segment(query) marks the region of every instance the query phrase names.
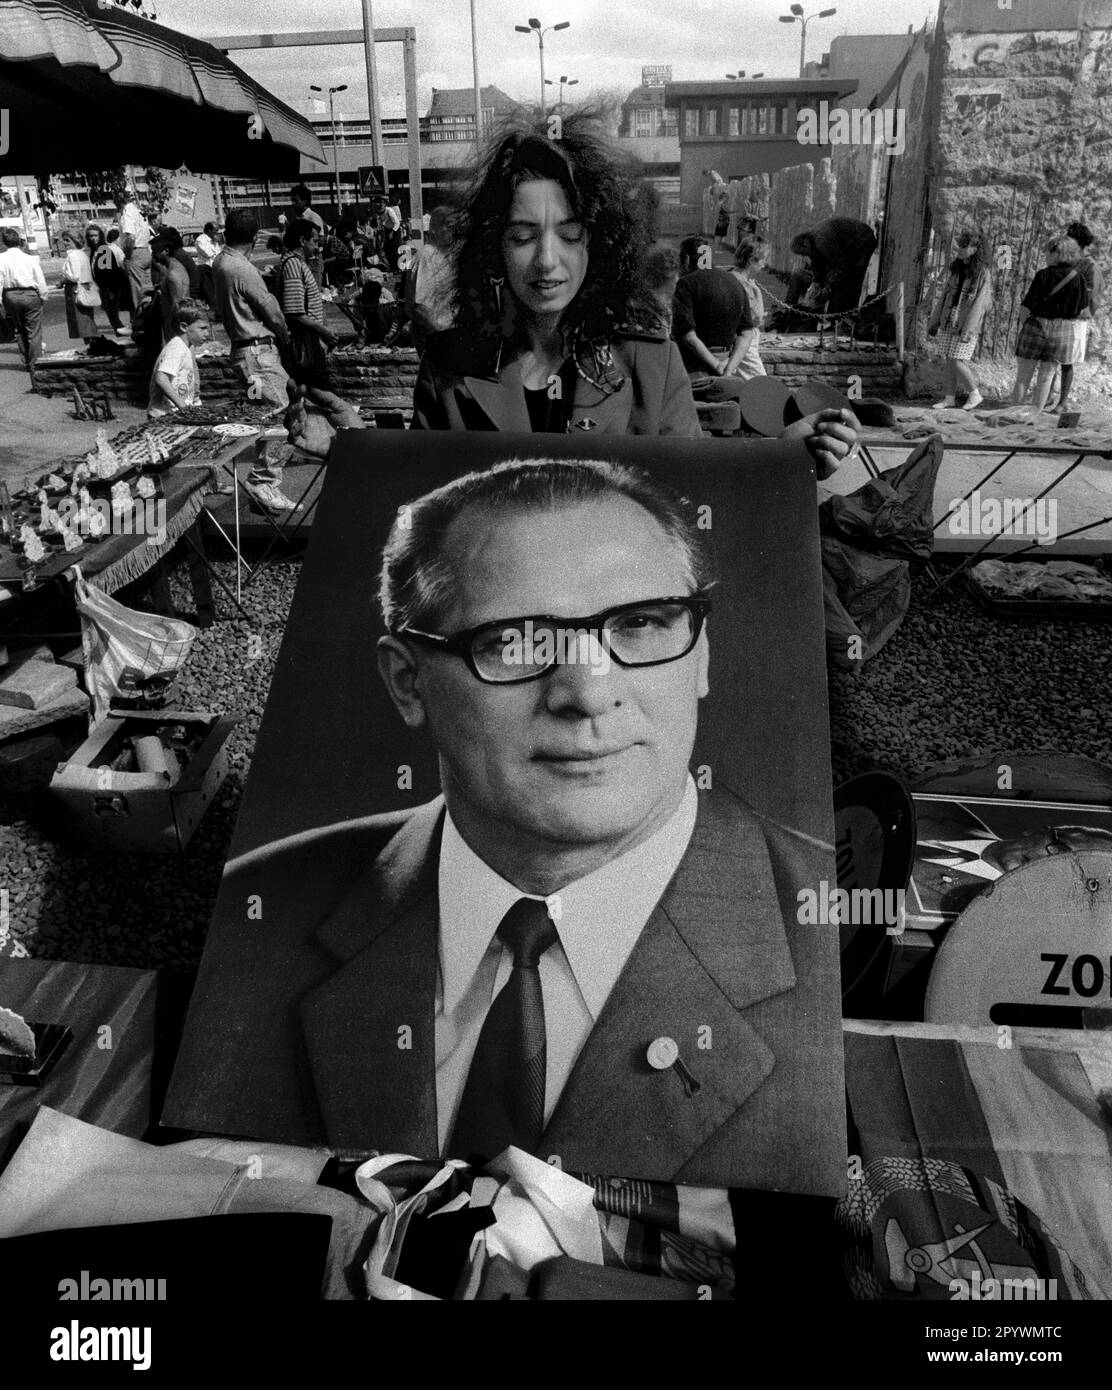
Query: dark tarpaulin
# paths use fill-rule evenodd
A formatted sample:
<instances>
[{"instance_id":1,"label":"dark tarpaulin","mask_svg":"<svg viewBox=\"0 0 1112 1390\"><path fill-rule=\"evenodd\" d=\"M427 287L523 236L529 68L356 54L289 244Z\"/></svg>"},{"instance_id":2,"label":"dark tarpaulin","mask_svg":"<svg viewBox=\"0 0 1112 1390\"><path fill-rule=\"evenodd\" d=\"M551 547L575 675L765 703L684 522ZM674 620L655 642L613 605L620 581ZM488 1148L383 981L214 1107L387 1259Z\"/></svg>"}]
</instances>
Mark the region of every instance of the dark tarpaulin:
<instances>
[{"instance_id":1,"label":"dark tarpaulin","mask_svg":"<svg viewBox=\"0 0 1112 1390\"><path fill-rule=\"evenodd\" d=\"M8 149L0 155L0 174L111 168L125 163L267 177L297 176L303 156L325 163L321 146L308 121L277 100L213 46L116 9L101 9L95 0L0 0L0 108L8 112Z\"/></svg>"},{"instance_id":2,"label":"dark tarpaulin","mask_svg":"<svg viewBox=\"0 0 1112 1390\"><path fill-rule=\"evenodd\" d=\"M942 436L934 434L919 445L902 465L872 480L850 496L829 498L819 509L828 659L843 669L855 671L884 645L901 623L910 603L910 560L928 561L933 549L933 494L943 454Z\"/></svg>"}]
</instances>

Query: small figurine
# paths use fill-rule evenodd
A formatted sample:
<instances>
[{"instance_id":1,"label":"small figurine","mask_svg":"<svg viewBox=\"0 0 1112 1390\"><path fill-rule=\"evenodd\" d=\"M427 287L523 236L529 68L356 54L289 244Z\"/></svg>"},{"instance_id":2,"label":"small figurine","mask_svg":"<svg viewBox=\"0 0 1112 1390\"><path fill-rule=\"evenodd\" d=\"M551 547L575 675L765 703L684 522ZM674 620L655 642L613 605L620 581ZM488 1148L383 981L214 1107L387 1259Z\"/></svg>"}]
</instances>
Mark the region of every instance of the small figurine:
<instances>
[{"instance_id":1,"label":"small figurine","mask_svg":"<svg viewBox=\"0 0 1112 1390\"><path fill-rule=\"evenodd\" d=\"M133 508L133 500L130 487L126 480L121 480L111 486L111 508L114 515L122 516L130 514Z\"/></svg>"},{"instance_id":2,"label":"small figurine","mask_svg":"<svg viewBox=\"0 0 1112 1390\"><path fill-rule=\"evenodd\" d=\"M109 522L102 507L96 504L86 488L81 488L79 496L80 506L77 515L77 523L79 527L91 541L99 540L109 532Z\"/></svg>"},{"instance_id":3,"label":"small figurine","mask_svg":"<svg viewBox=\"0 0 1112 1390\"><path fill-rule=\"evenodd\" d=\"M30 564L41 563L46 557L46 551L41 540L31 525L24 523L21 528L20 535L24 559Z\"/></svg>"},{"instance_id":4,"label":"small figurine","mask_svg":"<svg viewBox=\"0 0 1112 1390\"><path fill-rule=\"evenodd\" d=\"M118 455L107 440L106 431L98 428L97 435L97 447L95 456L90 456L93 462L93 466L98 476L104 480L109 480L121 471L121 462Z\"/></svg>"}]
</instances>

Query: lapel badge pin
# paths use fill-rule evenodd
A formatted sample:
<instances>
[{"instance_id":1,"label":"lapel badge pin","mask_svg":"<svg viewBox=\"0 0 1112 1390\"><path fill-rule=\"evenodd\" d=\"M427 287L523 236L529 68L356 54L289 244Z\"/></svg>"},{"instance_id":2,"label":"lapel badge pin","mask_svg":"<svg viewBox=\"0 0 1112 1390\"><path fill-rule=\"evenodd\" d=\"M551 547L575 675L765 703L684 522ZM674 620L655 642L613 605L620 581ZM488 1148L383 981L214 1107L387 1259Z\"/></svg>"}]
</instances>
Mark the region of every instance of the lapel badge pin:
<instances>
[{"instance_id":1,"label":"lapel badge pin","mask_svg":"<svg viewBox=\"0 0 1112 1390\"><path fill-rule=\"evenodd\" d=\"M646 1060L653 1069L662 1071L672 1069L677 1072L688 1096L694 1096L701 1088L701 1084L691 1074L680 1058L678 1046L673 1038L662 1036L653 1040L646 1050Z\"/></svg>"},{"instance_id":2,"label":"lapel badge pin","mask_svg":"<svg viewBox=\"0 0 1112 1390\"><path fill-rule=\"evenodd\" d=\"M584 417L576 422L575 428L579 430L586 431L594 430L597 426L597 422L588 417Z\"/></svg>"}]
</instances>

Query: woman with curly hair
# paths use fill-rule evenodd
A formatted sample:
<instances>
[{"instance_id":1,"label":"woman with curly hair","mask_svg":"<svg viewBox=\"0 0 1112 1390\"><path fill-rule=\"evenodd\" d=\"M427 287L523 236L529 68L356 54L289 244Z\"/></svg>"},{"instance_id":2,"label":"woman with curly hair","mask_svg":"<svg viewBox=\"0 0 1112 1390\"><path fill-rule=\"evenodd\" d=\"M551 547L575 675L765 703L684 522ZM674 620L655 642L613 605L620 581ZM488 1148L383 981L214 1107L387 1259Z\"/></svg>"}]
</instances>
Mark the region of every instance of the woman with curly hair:
<instances>
[{"instance_id":1,"label":"woman with curly hair","mask_svg":"<svg viewBox=\"0 0 1112 1390\"><path fill-rule=\"evenodd\" d=\"M582 111L564 117L560 139L549 139L544 124L519 123L495 140L457 222L455 327L432 341L422 363L414 401L413 428L564 432L573 430L698 437L700 430L687 371L673 342L650 326L643 275L647 249L636 170L613 152L596 118ZM834 410L792 428L795 435L812 438L811 450L827 469L834 468L856 441L852 424Z\"/></svg>"},{"instance_id":2,"label":"woman with curly hair","mask_svg":"<svg viewBox=\"0 0 1112 1390\"><path fill-rule=\"evenodd\" d=\"M985 314L992 299L992 279L988 247L984 234L976 230L967 230L958 235L955 245L955 258L950 266L948 280L929 322L928 331L931 337L941 332L939 343L947 368L947 394L933 409L956 408L958 391L964 391L967 398L961 408L970 412L984 400L968 362L973 358Z\"/></svg>"},{"instance_id":3,"label":"woman with curly hair","mask_svg":"<svg viewBox=\"0 0 1112 1390\"><path fill-rule=\"evenodd\" d=\"M431 338L422 360L414 398L413 429L542 432L587 432L698 437L701 432L687 372L674 343L653 324L643 273L647 243L644 197L634 166L612 150L598 118L583 110L564 116L559 139L548 138L548 122L516 120L493 141L454 227L455 326ZM857 443L852 413L828 409L790 427L784 434L805 439L825 477ZM296 405L287 419L291 439L310 452L323 452L326 425ZM321 400L333 426L347 422Z\"/></svg>"}]
</instances>

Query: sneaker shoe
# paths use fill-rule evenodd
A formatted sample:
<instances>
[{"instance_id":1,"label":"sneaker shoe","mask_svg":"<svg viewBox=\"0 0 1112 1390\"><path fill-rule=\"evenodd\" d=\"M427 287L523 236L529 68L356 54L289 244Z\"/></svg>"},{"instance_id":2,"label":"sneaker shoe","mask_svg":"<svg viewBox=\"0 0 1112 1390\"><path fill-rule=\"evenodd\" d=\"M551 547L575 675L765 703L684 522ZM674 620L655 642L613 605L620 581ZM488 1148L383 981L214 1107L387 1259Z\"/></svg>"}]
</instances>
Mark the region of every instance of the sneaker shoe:
<instances>
[{"instance_id":1,"label":"sneaker shoe","mask_svg":"<svg viewBox=\"0 0 1112 1390\"><path fill-rule=\"evenodd\" d=\"M273 484L255 484L248 481L244 485L249 496L262 510L270 512L288 512L296 509L297 504L287 497Z\"/></svg>"},{"instance_id":2,"label":"sneaker shoe","mask_svg":"<svg viewBox=\"0 0 1112 1390\"><path fill-rule=\"evenodd\" d=\"M951 409L956 408L957 403L955 396L948 396L930 407L934 410Z\"/></svg>"},{"instance_id":3,"label":"sneaker shoe","mask_svg":"<svg viewBox=\"0 0 1112 1390\"><path fill-rule=\"evenodd\" d=\"M983 402L983 396L976 388L971 394L970 394L961 408L966 411L971 411Z\"/></svg>"}]
</instances>

